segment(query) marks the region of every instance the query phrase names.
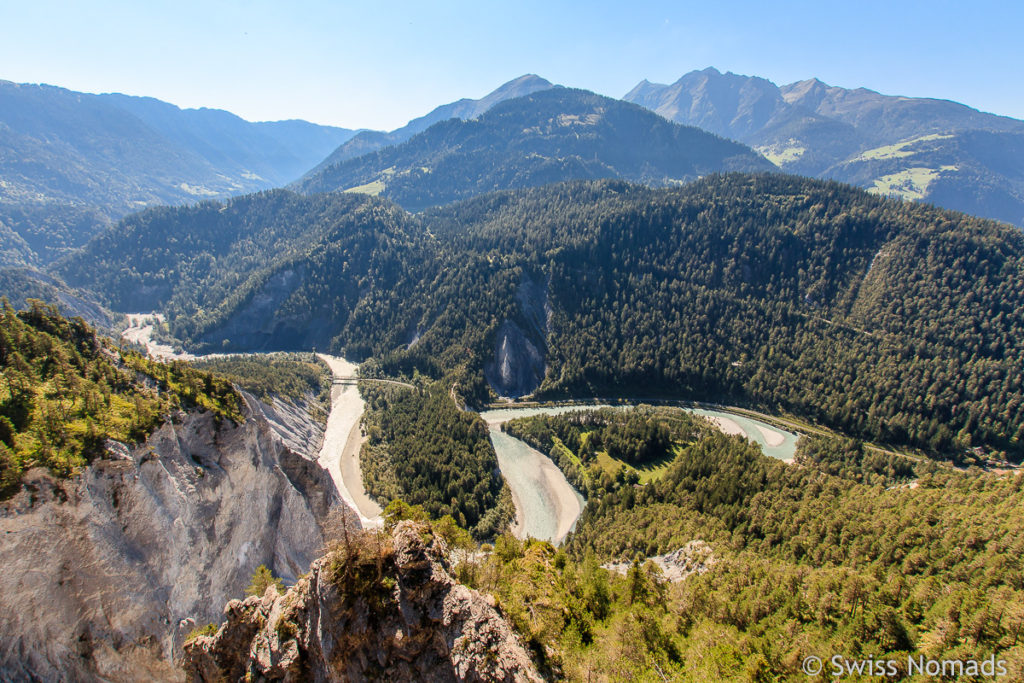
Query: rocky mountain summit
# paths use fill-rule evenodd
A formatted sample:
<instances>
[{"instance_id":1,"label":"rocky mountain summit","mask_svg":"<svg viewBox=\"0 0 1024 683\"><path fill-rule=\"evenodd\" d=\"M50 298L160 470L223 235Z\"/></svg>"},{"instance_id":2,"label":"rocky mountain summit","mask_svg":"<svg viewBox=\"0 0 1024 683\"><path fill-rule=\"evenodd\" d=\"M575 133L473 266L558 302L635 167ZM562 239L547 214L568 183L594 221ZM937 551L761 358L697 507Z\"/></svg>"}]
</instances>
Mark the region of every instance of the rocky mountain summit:
<instances>
[{"instance_id":1,"label":"rocky mountain summit","mask_svg":"<svg viewBox=\"0 0 1024 683\"><path fill-rule=\"evenodd\" d=\"M814 78L779 86L763 78L726 73L711 68L690 72L671 85L642 81L622 99L644 106L675 122L698 127L752 146L785 172L834 179L884 195L924 201L960 211L1024 226L1024 121L982 112L960 103L939 99L885 95L865 88L848 89L829 85Z\"/></svg>"},{"instance_id":2,"label":"rocky mountain summit","mask_svg":"<svg viewBox=\"0 0 1024 683\"><path fill-rule=\"evenodd\" d=\"M457 583L450 573L445 542L426 524L406 520L398 523L391 532L351 532L341 540L283 595L272 585L263 596L228 602L224 620L215 635L195 637L184 646L184 667L191 682L253 680L276 681L542 681L528 654L490 598Z\"/></svg>"}]
</instances>

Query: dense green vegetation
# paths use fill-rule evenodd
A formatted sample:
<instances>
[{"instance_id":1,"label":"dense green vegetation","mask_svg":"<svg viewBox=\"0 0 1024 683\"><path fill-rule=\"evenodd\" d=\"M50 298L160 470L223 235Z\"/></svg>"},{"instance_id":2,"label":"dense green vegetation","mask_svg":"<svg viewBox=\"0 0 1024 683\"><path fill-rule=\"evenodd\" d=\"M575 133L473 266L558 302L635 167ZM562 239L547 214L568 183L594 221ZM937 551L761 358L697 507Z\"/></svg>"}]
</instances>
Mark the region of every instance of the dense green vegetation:
<instances>
[{"instance_id":1,"label":"dense green vegetation","mask_svg":"<svg viewBox=\"0 0 1024 683\"><path fill-rule=\"evenodd\" d=\"M668 409L656 409L642 406L631 410L608 409L573 411L558 415L540 415L512 420L502 424L501 429L551 457L570 483L589 498L599 496L618 482L636 483L641 477L636 470L664 464L676 456L676 445L692 440L709 426L685 412ZM601 454L611 460L612 468L607 467L602 461Z\"/></svg>"},{"instance_id":2,"label":"dense green vegetation","mask_svg":"<svg viewBox=\"0 0 1024 683\"><path fill-rule=\"evenodd\" d=\"M479 250L490 246L505 255L521 253L527 263L549 261L551 317L548 378L540 392L547 395L668 393L751 402L808 416L852 434L948 452L980 443L1021 455L1024 424L1014 406L1022 402L1019 373L1024 351L1015 335L1024 330L1022 240L1019 232L908 204L875 200L849 188L773 176L733 176L702 181L675 193L652 193L636 202L609 194L594 203L565 205L564 198L538 192L511 206L484 202L458 207L459 220L475 222L463 239ZM552 242L565 244L557 258L545 257Z\"/></svg>"},{"instance_id":3,"label":"dense green vegetation","mask_svg":"<svg viewBox=\"0 0 1024 683\"><path fill-rule=\"evenodd\" d=\"M179 337L199 344L210 327L237 331L238 337L223 344L224 336L216 340L227 350L292 349L302 340L325 347L337 331L318 321L317 315L326 314L340 327L365 288L386 288L397 280L397 265L391 251L409 251L408 218L395 207L356 196L323 196L304 198L281 190L232 199L225 204L205 202L192 207L161 207L133 215L89 244L86 251L58 267L70 285L87 285L117 310L165 310L174 323L172 331ZM310 270L344 276L313 284L305 275ZM270 290L270 301L256 303L261 290ZM245 325L231 325L240 313L246 316ZM281 315L295 316L284 323Z\"/></svg>"},{"instance_id":4,"label":"dense green vegetation","mask_svg":"<svg viewBox=\"0 0 1024 683\"><path fill-rule=\"evenodd\" d=\"M612 181L564 184L520 192L497 193L412 216L378 199L346 196L301 197L282 192L137 215L62 267L70 282L94 286L118 306L168 310L173 333L191 345L209 348L326 348L374 361L374 372L447 379L473 405L489 399L483 371L494 359L498 331L512 322L543 355L548 371L536 391L542 396L656 396L711 400L792 413L862 439L916 447L964 461L1024 457L1024 379L1024 238L1018 230L921 205L882 199L840 184L774 175L710 176L679 189L652 190Z\"/></svg>"},{"instance_id":5,"label":"dense green vegetation","mask_svg":"<svg viewBox=\"0 0 1024 683\"><path fill-rule=\"evenodd\" d=\"M497 460L484 423L477 414L460 411L451 399L447 389L436 383L421 389L364 383L361 388L367 403L363 423L369 437L360 454L363 477L367 492L384 505L397 498L421 506L434 518L449 515L478 538L491 538L505 527L513 513L510 496L499 473Z\"/></svg>"},{"instance_id":6,"label":"dense green vegetation","mask_svg":"<svg viewBox=\"0 0 1024 683\"><path fill-rule=\"evenodd\" d=\"M690 180L711 172L773 170L773 166L748 147L692 127L676 125L637 106L581 90L553 88L497 104L490 111L473 120L452 119L438 123L408 141L322 168L295 184L299 190L307 193L354 189L381 195L412 211L499 190L529 187L575 179L620 178L659 185Z\"/></svg>"},{"instance_id":7,"label":"dense green vegetation","mask_svg":"<svg viewBox=\"0 0 1024 683\"><path fill-rule=\"evenodd\" d=\"M938 472L935 463L921 459L916 461L911 457L869 448L856 439L801 435L797 447L796 462L814 468L831 475L869 485L891 486L907 482L920 475Z\"/></svg>"},{"instance_id":8,"label":"dense green vegetation","mask_svg":"<svg viewBox=\"0 0 1024 683\"><path fill-rule=\"evenodd\" d=\"M314 400L324 417L330 408L331 372L325 365L309 354L289 353L231 356L200 359L192 362L193 367L217 374L243 389L252 393L265 402L276 396L298 401Z\"/></svg>"},{"instance_id":9,"label":"dense green vegetation","mask_svg":"<svg viewBox=\"0 0 1024 683\"><path fill-rule=\"evenodd\" d=\"M910 483L888 487L858 483L859 478L883 480L857 443L815 438L804 443L801 464L790 465L766 457L749 441L698 428L662 477L643 486L621 479L591 496L577 529L560 552L543 542L522 542L503 534L483 560L469 554L457 572L462 581L496 595L502 610L531 645L550 677L572 680L646 681L650 680L735 681L807 680L799 666L806 656L895 659L905 674L907 655L949 659L983 659L991 655L1006 660L1010 681L1024 673L1024 486L1023 476L937 470L933 463ZM706 544L711 553L691 552L688 577L673 584L646 557L694 545ZM598 566L613 557L632 565L623 577ZM822 471L838 463L851 478L839 478ZM544 421L531 419L530 433L541 433ZM653 412L635 411L653 421L663 419Z\"/></svg>"},{"instance_id":10,"label":"dense green vegetation","mask_svg":"<svg viewBox=\"0 0 1024 683\"><path fill-rule=\"evenodd\" d=\"M132 351L121 350L100 337L80 319L65 320L54 307L33 300L28 310L17 312L4 300L0 323L0 364L3 380L0 390L0 491L6 496L16 490L23 470L44 465L58 476L68 476L74 469L103 454L107 438L131 443L141 440L177 410L199 408L231 420L241 421L242 400L227 381L182 362L167 364L154 362Z\"/></svg>"}]
</instances>

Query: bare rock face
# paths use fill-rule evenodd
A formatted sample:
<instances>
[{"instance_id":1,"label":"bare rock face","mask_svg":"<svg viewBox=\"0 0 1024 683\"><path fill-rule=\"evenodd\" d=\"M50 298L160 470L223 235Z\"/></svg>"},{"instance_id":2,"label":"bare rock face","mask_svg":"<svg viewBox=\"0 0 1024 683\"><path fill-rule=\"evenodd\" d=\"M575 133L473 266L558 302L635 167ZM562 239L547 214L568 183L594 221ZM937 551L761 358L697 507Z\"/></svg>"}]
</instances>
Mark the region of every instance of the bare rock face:
<instances>
[{"instance_id":1,"label":"bare rock face","mask_svg":"<svg viewBox=\"0 0 1024 683\"><path fill-rule=\"evenodd\" d=\"M292 582L321 552L323 541L321 522L340 500L328 474L313 461L287 447L277 431L286 430L286 419L272 426L256 400L247 396L246 421L240 425L218 423L210 413L183 415L154 432L145 443L130 450L122 444L108 444L109 459L97 461L69 480L56 480L43 470L30 471L23 490L0 507L0 680L164 681L185 679L173 663L191 628L220 619L220 605L244 593L255 567L262 563ZM316 427L305 426L304 438L316 438Z\"/></svg>"},{"instance_id":2,"label":"bare rock face","mask_svg":"<svg viewBox=\"0 0 1024 683\"><path fill-rule=\"evenodd\" d=\"M549 299L549 280L540 280L524 275L515 296L519 311L518 318L521 325L512 320L504 320L498 329L495 340L493 360L485 364L485 376L491 387L501 396L516 398L531 394L536 390L543 380L547 370L545 359L546 345L545 341L550 330L552 311Z\"/></svg>"},{"instance_id":3,"label":"bare rock face","mask_svg":"<svg viewBox=\"0 0 1024 683\"><path fill-rule=\"evenodd\" d=\"M494 360L485 365L485 375L490 385L499 395L516 398L532 393L541 383L546 369L543 354L515 322L507 320L500 325L495 339Z\"/></svg>"},{"instance_id":4,"label":"bare rock face","mask_svg":"<svg viewBox=\"0 0 1024 683\"><path fill-rule=\"evenodd\" d=\"M694 574L703 575L712 569L718 561L713 552L712 546L700 539L693 539L684 546L665 554L647 558L660 569L665 580L672 582L682 581ZM626 562L604 564L604 568L624 575L629 571L631 564Z\"/></svg>"},{"instance_id":5,"label":"bare rock face","mask_svg":"<svg viewBox=\"0 0 1024 683\"><path fill-rule=\"evenodd\" d=\"M215 635L198 637L185 644L183 664L189 680L195 683L219 681L417 681L541 681L536 668L512 630L484 596L456 582L447 569L445 544L431 534L429 525L405 521L399 523L390 535L383 531L358 533L314 563L310 572L282 596L271 586L263 597L230 601L224 611L225 620Z\"/></svg>"}]
</instances>

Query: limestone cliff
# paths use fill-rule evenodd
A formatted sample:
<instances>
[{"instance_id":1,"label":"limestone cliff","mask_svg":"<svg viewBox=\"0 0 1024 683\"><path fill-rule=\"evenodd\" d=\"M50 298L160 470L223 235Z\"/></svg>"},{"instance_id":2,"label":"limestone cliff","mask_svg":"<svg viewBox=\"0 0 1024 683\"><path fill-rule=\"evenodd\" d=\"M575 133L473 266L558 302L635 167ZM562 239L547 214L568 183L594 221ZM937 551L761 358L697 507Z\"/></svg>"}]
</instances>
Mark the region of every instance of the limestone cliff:
<instances>
[{"instance_id":1,"label":"limestone cliff","mask_svg":"<svg viewBox=\"0 0 1024 683\"><path fill-rule=\"evenodd\" d=\"M403 520L390 535L383 531L358 533L336 543L330 553L314 563L310 572L282 596L272 585L263 597L232 601L225 607L225 621L214 636L199 636L185 644L184 666L192 683L220 681L418 681L541 681L526 651L488 598L456 582L447 569L445 544L424 524Z\"/></svg>"},{"instance_id":2,"label":"limestone cliff","mask_svg":"<svg viewBox=\"0 0 1024 683\"><path fill-rule=\"evenodd\" d=\"M517 398L533 393L543 381L547 369L545 361L546 343L552 312L549 299L549 280L534 279L524 275L516 293L519 324L511 319L504 320L496 332L493 359L484 365L485 376L492 389L501 396Z\"/></svg>"},{"instance_id":3,"label":"limestone cliff","mask_svg":"<svg viewBox=\"0 0 1024 683\"><path fill-rule=\"evenodd\" d=\"M255 567L263 563L290 582L306 570L323 546L321 523L340 499L328 475L313 460L322 431L301 412L281 406L271 409L247 395L244 424L219 423L209 413L180 415L154 432L145 443L131 449L116 443L108 443L109 459L97 461L69 480L57 480L41 469L29 472L22 491L0 507L0 680L83 680L96 681L184 680L173 664L187 633L196 625L218 620L223 603L243 594Z\"/></svg>"}]
</instances>

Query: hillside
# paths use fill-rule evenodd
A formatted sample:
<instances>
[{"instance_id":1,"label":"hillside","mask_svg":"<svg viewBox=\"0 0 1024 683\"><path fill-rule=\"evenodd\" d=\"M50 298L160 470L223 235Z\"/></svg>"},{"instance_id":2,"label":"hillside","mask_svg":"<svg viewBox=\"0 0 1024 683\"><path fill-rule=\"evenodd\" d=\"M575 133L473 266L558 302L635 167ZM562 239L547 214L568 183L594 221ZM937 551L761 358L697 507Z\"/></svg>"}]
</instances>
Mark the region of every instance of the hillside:
<instances>
[{"instance_id":1,"label":"hillside","mask_svg":"<svg viewBox=\"0 0 1024 683\"><path fill-rule=\"evenodd\" d=\"M375 131L361 131L342 144L306 175L313 175L325 168L349 159L361 156L385 147L399 144L439 122L451 119L470 120L478 117L500 102L554 87L549 81L532 74L527 74L504 84L484 97L477 100L466 98L440 106L423 116L412 120L404 126L389 132Z\"/></svg>"},{"instance_id":2,"label":"hillside","mask_svg":"<svg viewBox=\"0 0 1024 683\"><path fill-rule=\"evenodd\" d=\"M665 396L739 402L794 413L862 437L973 459L986 452L1019 460L1024 454L1024 424L1014 406L1023 399L1018 369L1024 362L1023 238L1018 230L931 207L883 199L840 184L783 176L715 175L681 188L654 190L617 181L566 184L487 195L413 216L379 199L349 195L298 195L276 192L191 208L150 211L127 220L61 269L70 284L91 288L115 308L165 309L177 336L197 349L326 348L373 360L365 371L450 378L464 397L477 404L496 394Z\"/></svg>"},{"instance_id":3,"label":"hillside","mask_svg":"<svg viewBox=\"0 0 1024 683\"><path fill-rule=\"evenodd\" d=\"M689 127L670 124L636 106L578 90L555 88L502 102L472 122L453 119L436 124L403 144L325 167L294 185L297 190L306 193L342 190L372 194L390 199L412 211L497 190L520 188L574 179L618 178L658 185L680 183L714 171L766 171L772 166L748 148Z\"/></svg>"},{"instance_id":4,"label":"hillside","mask_svg":"<svg viewBox=\"0 0 1024 683\"><path fill-rule=\"evenodd\" d=\"M151 209L129 217L88 244L84 251L57 265L57 270L70 285L89 288L116 310L167 310L175 319L190 320L177 333L201 345L201 339L226 350L304 350L337 346L333 339L367 291L390 291L401 279L398 255L424 248L423 233L400 208L362 195L320 195L305 197L279 189L220 202L206 202L190 207ZM345 278L320 281L328 273L343 273Z\"/></svg>"},{"instance_id":5,"label":"hillside","mask_svg":"<svg viewBox=\"0 0 1024 683\"><path fill-rule=\"evenodd\" d=\"M691 125L749 144L788 172L849 182L879 193L897 195L1024 226L1024 164L1019 153L1024 122L977 111L962 104L943 100L889 96L862 88L852 90L826 85L815 78L779 87L765 79L720 72L711 68L689 73L670 85L641 82L623 98L646 107L671 120Z\"/></svg>"},{"instance_id":6,"label":"hillside","mask_svg":"<svg viewBox=\"0 0 1024 683\"><path fill-rule=\"evenodd\" d=\"M71 248L80 246L105 225L143 207L160 204L177 204L253 191L287 183L318 162L355 132L296 121L250 123L222 110L184 110L152 98L79 93L51 86L0 82L0 225L3 265L46 264Z\"/></svg>"},{"instance_id":7,"label":"hillside","mask_svg":"<svg viewBox=\"0 0 1024 683\"><path fill-rule=\"evenodd\" d=\"M17 312L4 300L4 309L0 317L0 366L6 381L0 397L0 499L18 491L22 474L33 467L45 467L58 476L69 476L77 468L106 455L107 439L130 443L139 442L160 425L172 410L209 410L220 419L240 421L243 401L228 382L184 365L164 366L130 351L115 351L110 341L100 338L81 319L66 320L55 309L35 300L28 310Z\"/></svg>"},{"instance_id":8,"label":"hillside","mask_svg":"<svg viewBox=\"0 0 1024 683\"><path fill-rule=\"evenodd\" d=\"M682 412L616 411L641 447L657 441L665 430L675 437L677 454L655 479L641 484L622 472L602 473L600 485L588 486L588 503L572 537L560 550L536 541L499 537L491 554L469 554L459 571L478 590L491 592L535 652L550 679L576 681L807 681L802 664L809 656L821 657L827 677L842 679L830 659L833 654L854 667L869 658L884 665L890 678L915 680L907 660L962 660L964 675L946 676L951 680L1017 679L1024 673L1024 596L1020 582L1024 477L1007 474L950 471L919 463L909 485L868 485L825 473L817 460L840 451L866 463L872 458L857 443L804 439L795 465L768 458L744 438L725 436L704 421ZM591 440L601 428L577 415L546 421L580 437L580 453L592 454ZM987 663L989 675L967 675L970 660ZM545 450L566 450L566 445L549 435ZM528 418L525 428L545 418Z\"/></svg>"}]
</instances>

